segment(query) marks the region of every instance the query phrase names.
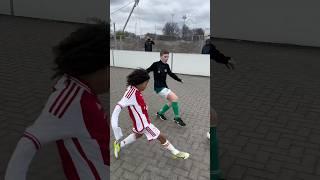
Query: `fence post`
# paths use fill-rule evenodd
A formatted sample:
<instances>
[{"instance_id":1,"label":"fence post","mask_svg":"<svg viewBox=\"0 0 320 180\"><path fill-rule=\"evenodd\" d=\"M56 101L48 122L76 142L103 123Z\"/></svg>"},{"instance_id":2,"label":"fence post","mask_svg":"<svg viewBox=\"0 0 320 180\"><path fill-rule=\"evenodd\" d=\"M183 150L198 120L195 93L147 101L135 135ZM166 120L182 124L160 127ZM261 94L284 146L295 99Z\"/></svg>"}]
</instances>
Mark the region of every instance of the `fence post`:
<instances>
[{"instance_id":1,"label":"fence post","mask_svg":"<svg viewBox=\"0 0 320 180\"><path fill-rule=\"evenodd\" d=\"M14 15L14 4L13 0L10 0L10 13L13 17Z\"/></svg>"},{"instance_id":2,"label":"fence post","mask_svg":"<svg viewBox=\"0 0 320 180\"><path fill-rule=\"evenodd\" d=\"M174 53L172 53L171 58L171 71L174 72L173 67L173 57Z\"/></svg>"},{"instance_id":3,"label":"fence post","mask_svg":"<svg viewBox=\"0 0 320 180\"><path fill-rule=\"evenodd\" d=\"M122 35L120 35L119 42L120 46L119 47L120 50L122 50Z\"/></svg>"}]
</instances>

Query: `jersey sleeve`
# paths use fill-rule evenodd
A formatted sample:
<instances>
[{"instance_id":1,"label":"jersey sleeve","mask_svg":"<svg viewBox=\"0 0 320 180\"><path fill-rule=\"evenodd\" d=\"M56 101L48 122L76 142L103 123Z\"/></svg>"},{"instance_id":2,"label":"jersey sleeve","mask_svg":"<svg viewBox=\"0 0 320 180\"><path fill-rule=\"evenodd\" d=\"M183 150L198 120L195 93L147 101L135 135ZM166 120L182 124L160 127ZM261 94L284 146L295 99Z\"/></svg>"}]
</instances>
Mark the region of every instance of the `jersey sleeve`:
<instances>
[{"instance_id":1,"label":"jersey sleeve","mask_svg":"<svg viewBox=\"0 0 320 180\"><path fill-rule=\"evenodd\" d=\"M114 133L114 135L117 141L118 140L123 136L123 134L121 128L119 126L119 117L121 110L122 109L118 106L116 106L112 114L111 121L112 128Z\"/></svg>"},{"instance_id":2,"label":"jersey sleeve","mask_svg":"<svg viewBox=\"0 0 320 180\"><path fill-rule=\"evenodd\" d=\"M105 132L101 132L102 126L106 132L108 131L106 117L105 113L97 100L94 96L87 92L83 92L73 101L67 109L64 115L60 118L49 113L44 110L35 122L25 130L24 135L34 142L37 148L41 148L45 144L59 140L67 139L75 137L88 138L95 138L96 135L104 139L108 138L102 133L108 134ZM90 133L94 131L94 136ZM92 137L88 136L88 131L91 136Z\"/></svg>"},{"instance_id":3,"label":"jersey sleeve","mask_svg":"<svg viewBox=\"0 0 320 180\"><path fill-rule=\"evenodd\" d=\"M124 108L135 104L134 95L135 97L135 91L137 91L133 89L129 89L129 91L128 89L122 98L117 104L118 105L122 108Z\"/></svg>"},{"instance_id":4,"label":"jersey sleeve","mask_svg":"<svg viewBox=\"0 0 320 180\"><path fill-rule=\"evenodd\" d=\"M210 59L212 59L216 61L218 63L224 64L228 64L228 62L230 59L230 57L226 56L222 53L212 44L210 47Z\"/></svg>"},{"instance_id":5,"label":"jersey sleeve","mask_svg":"<svg viewBox=\"0 0 320 180\"><path fill-rule=\"evenodd\" d=\"M32 141L26 137L22 137L18 143L14 152L13 153L9 162L7 168L5 175L5 180L25 180L27 176L27 172L30 164L37 151L37 149L34 145Z\"/></svg>"},{"instance_id":6,"label":"jersey sleeve","mask_svg":"<svg viewBox=\"0 0 320 180\"><path fill-rule=\"evenodd\" d=\"M155 71L156 65L156 63L153 63L150 67L146 69L148 73L152 71Z\"/></svg>"},{"instance_id":7,"label":"jersey sleeve","mask_svg":"<svg viewBox=\"0 0 320 180\"><path fill-rule=\"evenodd\" d=\"M44 116L40 116L33 125L29 126L25 131L23 135L25 137L32 141L36 148L39 149L45 144L59 140L68 138L72 137L76 137L77 132L77 128L69 122L64 121L64 122L58 120L62 120L60 119L55 119L50 117Z\"/></svg>"},{"instance_id":8,"label":"jersey sleeve","mask_svg":"<svg viewBox=\"0 0 320 180\"><path fill-rule=\"evenodd\" d=\"M180 82L181 82L181 80L176 74L172 72L169 66L170 65L167 65L168 71L168 75L174 79Z\"/></svg>"}]
</instances>

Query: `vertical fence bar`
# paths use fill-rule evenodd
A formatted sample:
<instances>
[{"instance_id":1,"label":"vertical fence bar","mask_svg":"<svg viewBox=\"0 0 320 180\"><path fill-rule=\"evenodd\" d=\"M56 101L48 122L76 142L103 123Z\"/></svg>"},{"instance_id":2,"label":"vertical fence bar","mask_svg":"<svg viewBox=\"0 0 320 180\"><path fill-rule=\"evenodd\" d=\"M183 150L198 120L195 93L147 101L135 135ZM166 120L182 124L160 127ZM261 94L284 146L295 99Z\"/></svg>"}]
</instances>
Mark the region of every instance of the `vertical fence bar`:
<instances>
[{"instance_id":1,"label":"vertical fence bar","mask_svg":"<svg viewBox=\"0 0 320 180\"><path fill-rule=\"evenodd\" d=\"M15 15L14 12L14 2L13 1L15 0L10 0L10 14L14 16Z\"/></svg>"}]
</instances>

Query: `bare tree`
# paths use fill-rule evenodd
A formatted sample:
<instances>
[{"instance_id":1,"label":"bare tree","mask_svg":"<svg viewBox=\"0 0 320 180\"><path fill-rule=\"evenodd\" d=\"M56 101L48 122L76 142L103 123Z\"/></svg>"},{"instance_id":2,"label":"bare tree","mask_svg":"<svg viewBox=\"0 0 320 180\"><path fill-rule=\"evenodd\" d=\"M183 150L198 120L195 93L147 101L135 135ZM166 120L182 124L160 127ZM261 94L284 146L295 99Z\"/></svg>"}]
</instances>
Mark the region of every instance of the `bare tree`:
<instances>
[{"instance_id":1,"label":"bare tree","mask_svg":"<svg viewBox=\"0 0 320 180\"><path fill-rule=\"evenodd\" d=\"M185 23L182 28L182 38L185 40L191 39L192 34L192 30L190 30L190 29Z\"/></svg>"},{"instance_id":2,"label":"bare tree","mask_svg":"<svg viewBox=\"0 0 320 180\"><path fill-rule=\"evenodd\" d=\"M162 30L164 35L169 36L177 36L179 35L180 29L178 25L178 23L174 22L167 22L163 28Z\"/></svg>"},{"instance_id":3,"label":"bare tree","mask_svg":"<svg viewBox=\"0 0 320 180\"><path fill-rule=\"evenodd\" d=\"M201 28L196 28L192 30L194 35L204 35L205 33L205 31Z\"/></svg>"}]
</instances>

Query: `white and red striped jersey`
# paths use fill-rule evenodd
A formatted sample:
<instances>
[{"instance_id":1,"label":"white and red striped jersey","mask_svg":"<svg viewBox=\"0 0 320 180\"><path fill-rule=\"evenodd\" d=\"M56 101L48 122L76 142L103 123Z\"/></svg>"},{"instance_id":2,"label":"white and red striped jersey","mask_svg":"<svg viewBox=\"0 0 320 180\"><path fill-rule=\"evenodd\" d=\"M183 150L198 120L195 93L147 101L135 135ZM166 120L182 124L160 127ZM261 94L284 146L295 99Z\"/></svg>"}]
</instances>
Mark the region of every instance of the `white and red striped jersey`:
<instances>
[{"instance_id":1,"label":"white and red striped jersey","mask_svg":"<svg viewBox=\"0 0 320 180\"><path fill-rule=\"evenodd\" d=\"M121 100L117 103L121 108L128 107L130 118L132 119L134 127L138 132L142 131L147 127L149 126L150 122L150 121L147 110L147 106L140 91L135 87L133 86L128 86L128 87Z\"/></svg>"},{"instance_id":2,"label":"white and red striped jersey","mask_svg":"<svg viewBox=\"0 0 320 180\"><path fill-rule=\"evenodd\" d=\"M96 94L92 92L86 84L75 78L65 74L54 86L54 91L50 96L42 112L34 124L26 129L24 136L33 142L35 147L38 149L44 144L51 142L56 142L63 165L64 172L68 180L105 180L109 179L109 168L110 164L109 149L109 124L105 113L100 103Z\"/></svg>"}]
</instances>

